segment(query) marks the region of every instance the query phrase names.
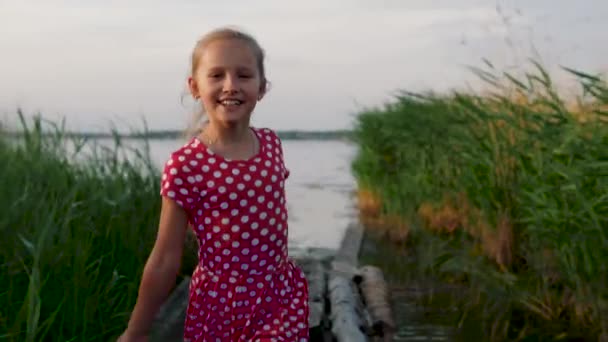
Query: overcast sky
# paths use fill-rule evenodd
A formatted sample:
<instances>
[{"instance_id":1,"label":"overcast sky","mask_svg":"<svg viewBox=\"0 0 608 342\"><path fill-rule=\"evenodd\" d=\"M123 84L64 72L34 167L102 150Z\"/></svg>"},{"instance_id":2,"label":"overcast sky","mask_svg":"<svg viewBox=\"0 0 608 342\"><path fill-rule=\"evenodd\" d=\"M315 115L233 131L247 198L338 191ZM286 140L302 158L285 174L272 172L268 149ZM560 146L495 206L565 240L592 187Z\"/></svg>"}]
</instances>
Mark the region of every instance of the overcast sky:
<instances>
[{"instance_id":1,"label":"overcast sky","mask_svg":"<svg viewBox=\"0 0 608 342\"><path fill-rule=\"evenodd\" d=\"M279 129L325 129L350 128L353 115L363 107L383 104L398 89L445 89L464 86L475 79L465 67L469 65L479 66L482 58L487 58L499 65L510 65L530 56L532 43L548 65L562 64L588 71L608 71L608 1L602 0L311 0L304 1L262 0L205 1L199 0L0 0L0 119L13 121L16 107L22 107L28 114L39 112L51 119L65 117L71 129L107 130L111 120L120 128L126 124L139 127L144 116L151 129L183 129L193 110L193 102L179 100L185 89L191 50L197 38L212 28L225 25L236 25L255 35L267 52L267 71L273 88L254 113L254 124Z\"/></svg>"}]
</instances>

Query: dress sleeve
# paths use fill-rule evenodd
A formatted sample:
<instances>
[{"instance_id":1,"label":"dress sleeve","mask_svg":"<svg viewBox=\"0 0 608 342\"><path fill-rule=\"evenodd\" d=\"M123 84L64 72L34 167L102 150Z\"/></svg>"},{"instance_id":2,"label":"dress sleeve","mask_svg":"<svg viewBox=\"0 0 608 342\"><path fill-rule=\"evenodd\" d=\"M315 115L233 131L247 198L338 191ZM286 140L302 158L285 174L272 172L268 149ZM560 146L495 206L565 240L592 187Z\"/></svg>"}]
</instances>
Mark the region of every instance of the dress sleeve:
<instances>
[{"instance_id":1,"label":"dress sleeve","mask_svg":"<svg viewBox=\"0 0 608 342\"><path fill-rule=\"evenodd\" d=\"M161 188L160 192L161 196L174 200L178 205L187 210L191 209L196 200L199 196L198 190L194 185L195 176L191 167L188 156L181 151L176 151L170 155L164 166L161 178Z\"/></svg>"}]
</instances>

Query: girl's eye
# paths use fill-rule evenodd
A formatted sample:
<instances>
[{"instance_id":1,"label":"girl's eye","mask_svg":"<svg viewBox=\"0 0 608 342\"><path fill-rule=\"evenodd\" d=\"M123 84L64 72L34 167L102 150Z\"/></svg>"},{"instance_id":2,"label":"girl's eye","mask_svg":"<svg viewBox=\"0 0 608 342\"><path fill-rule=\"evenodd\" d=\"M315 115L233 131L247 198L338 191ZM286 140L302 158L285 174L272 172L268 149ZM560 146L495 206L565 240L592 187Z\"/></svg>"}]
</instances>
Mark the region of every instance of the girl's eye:
<instances>
[{"instance_id":1,"label":"girl's eye","mask_svg":"<svg viewBox=\"0 0 608 342\"><path fill-rule=\"evenodd\" d=\"M252 77L252 76L247 74L243 74L239 76L241 77L240 78L248 79Z\"/></svg>"}]
</instances>

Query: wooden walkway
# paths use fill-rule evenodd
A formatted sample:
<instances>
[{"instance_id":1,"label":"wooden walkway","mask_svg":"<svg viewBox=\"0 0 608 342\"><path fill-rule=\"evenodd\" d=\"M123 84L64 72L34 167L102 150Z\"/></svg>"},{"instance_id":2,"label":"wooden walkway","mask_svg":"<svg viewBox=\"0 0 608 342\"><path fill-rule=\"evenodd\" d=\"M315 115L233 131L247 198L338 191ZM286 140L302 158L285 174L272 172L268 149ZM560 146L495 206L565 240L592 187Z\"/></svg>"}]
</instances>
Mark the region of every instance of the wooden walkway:
<instances>
[{"instance_id":1,"label":"wooden walkway","mask_svg":"<svg viewBox=\"0 0 608 342\"><path fill-rule=\"evenodd\" d=\"M391 341L395 330L386 283L379 268L370 265L362 267L358 266L358 256L364 229L356 223L348 227L340 248L335 255L327 256L311 254L294 257L294 261L303 269L309 283L309 301L310 309L309 322L311 342L328 342ZM151 342L176 342L182 340L183 326L188 298L188 289L190 278L186 278L176 288L164 304L155 322Z\"/></svg>"}]
</instances>

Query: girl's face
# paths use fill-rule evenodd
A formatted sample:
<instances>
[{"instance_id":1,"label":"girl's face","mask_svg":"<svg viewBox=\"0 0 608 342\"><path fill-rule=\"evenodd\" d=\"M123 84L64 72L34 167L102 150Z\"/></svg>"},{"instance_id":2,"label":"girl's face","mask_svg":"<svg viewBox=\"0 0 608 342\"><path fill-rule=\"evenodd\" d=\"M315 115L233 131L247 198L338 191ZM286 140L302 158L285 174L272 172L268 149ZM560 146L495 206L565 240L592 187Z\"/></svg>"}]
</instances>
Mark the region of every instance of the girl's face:
<instances>
[{"instance_id":1,"label":"girl's face","mask_svg":"<svg viewBox=\"0 0 608 342\"><path fill-rule=\"evenodd\" d=\"M201 99L205 110L211 121L220 122L227 125L232 125L239 122L248 123L257 102L264 96L261 77L255 56L248 45L244 42L237 39L225 39L211 42L202 53L195 75L188 80L192 95Z\"/></svg>"}]
</instances>

